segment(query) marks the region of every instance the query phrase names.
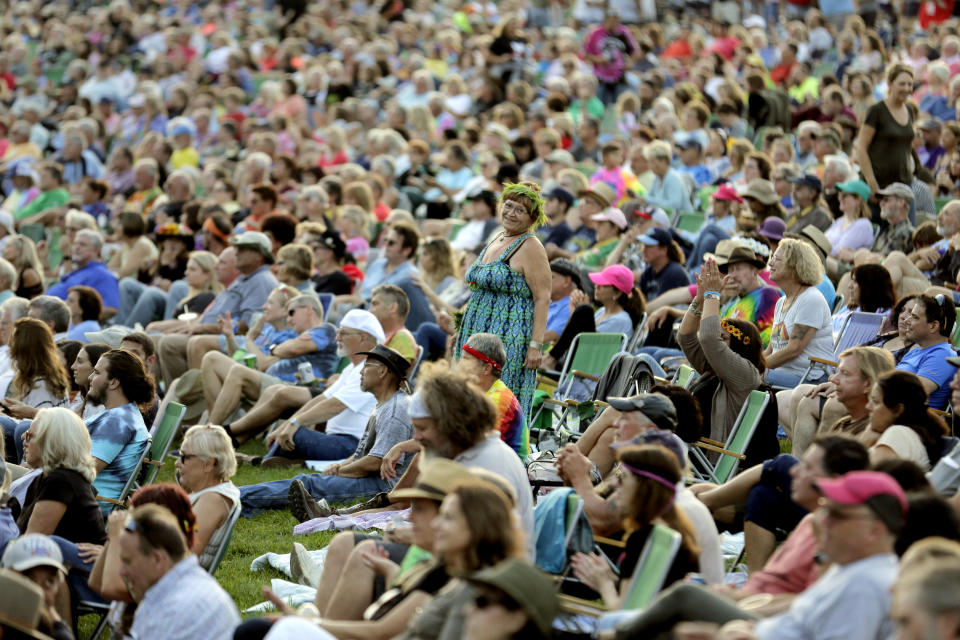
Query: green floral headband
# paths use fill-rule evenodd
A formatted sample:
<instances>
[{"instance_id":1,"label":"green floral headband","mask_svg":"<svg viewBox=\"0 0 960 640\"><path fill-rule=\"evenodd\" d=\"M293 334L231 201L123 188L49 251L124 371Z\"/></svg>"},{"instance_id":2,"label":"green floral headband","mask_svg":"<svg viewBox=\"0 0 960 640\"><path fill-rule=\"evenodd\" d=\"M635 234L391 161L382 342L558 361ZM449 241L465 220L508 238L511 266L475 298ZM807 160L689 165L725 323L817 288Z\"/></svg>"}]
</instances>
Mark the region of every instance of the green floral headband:
<instances>
[{"instance_id":1,"label":"green floral headband","mask_svg":"<svg viewBox=\"0 0 960 640\"><path fill-rule=\"evenodd\" d=\"M532 206L531 217L534 218L534 225L538 227L545 225L547 220L544 210L544 201L540 195L532 189L522 184L512 183L505 186L500 197L500 202L502 202L510 196L524 196L528 198L532 201Z\"/></svg>"}]
</instances>

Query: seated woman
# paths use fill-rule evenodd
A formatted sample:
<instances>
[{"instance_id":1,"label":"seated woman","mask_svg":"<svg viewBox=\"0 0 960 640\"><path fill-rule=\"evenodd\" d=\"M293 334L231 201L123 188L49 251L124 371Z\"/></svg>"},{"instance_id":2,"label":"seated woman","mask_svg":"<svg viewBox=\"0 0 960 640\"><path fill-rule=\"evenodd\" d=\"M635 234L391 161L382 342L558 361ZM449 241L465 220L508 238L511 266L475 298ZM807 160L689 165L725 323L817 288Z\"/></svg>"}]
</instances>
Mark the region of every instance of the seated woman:
<instances>
[{"instance_id":1,"label":"seated woman","mask_svg":"<svg viewBox=\"0 0 960 640\"><path fill-rule=\"evenodd\" d=\"M158 248L146 235L147 230L145 218L137 212L122 212L117 214L115 223L119 226L114 241L119 241L120 250L115 253L106 266L121 280L128 278L138 279L141 272L145 270L146 266L155 263L159 254Z\"/></svg>"},{"instance_id":2,"label":"seated woman","mask_svg":"<svg viewBox=\"0 0 960 640\"><path fill-rule=\"evenodd\" d=\"M678 340L685 356L700 376L691 389L698 400L704 417L703 424L710 425L709 439L725 443L750 392L762 386L766 363L760 332L753 323L739 319L720 320L720 297L718 293L722 288L724 280L713 258L707 260L697 277L698 287L697 294L684 316L678 334ZM756 433L748 448L746 465L751 466L779 453L779 446L774 433ZM707 434L689 433L683 425L678 425L678 433L685 441L692 442Z\"/></svg>"},{"instance_id":3,"label":"seated woman","mask_svg":"<svg viewBox=\"0 0 960 640\"><path fill-rule=\"evenodd\" d=\"M581 333L593 332L610 333L624 333L629 338L643 315L646 304L643 294L634 285L634 277L630 269L622 265L612 265L597 273L590 273L589 277L595 285L594 300L602 306L595 312L584 292L574 291L570 296L571 316L557 341L543 359L542 368L554 369L562 362L575 336Z\"/></svg>"},{"instance_id":4,"label":"seated woman","mask_svg":"<svg viewBox=\"0 0 960 640\"><path fill-rule=\"evenodd\" d=\"M839 334L847 317L854 311L873 313L888 313L897 301L896 294L889 271L880 264L862 264L853 268L847 291L842 292L845 296L847 306L833 315L833 331L835 335Z\"/></svg>"},{"instance_id":5,"label":"seated woman","mask_svg":"<svg viewBox=\"0 0 960 640\"><path fill-rule=\"evenodd\" d=\"M71 367L74 380L80 391L71 403L70 408L84 420L91 418L104 410L103 404L88 403L86 398L89 387L89 378L93 371L94 366L102 355L111 349L109 345L102 343L91 343L83 346L78 353Z\"/></svg>"},{"instance_id":6,"label":"seated woman","mask_svg":"<svg viewBox=\"0 0 960 640\"><path fill-rule=\"evenodd\" d=\"M664 586L682 579L687 573L698 570L699 545L692 526L684 513L674 503L682 473L675 455L664 447L657 445L635 445L622 448L617 452L621 470L621 493L624 512L624 529L629 532L623 558L619 565L619 580L610 567L607 561L598 554L577 553L572 559L573 571L580 580L600 594L606 607L611 610L620 608L643 549L654 524L663 523L682 534L681 546L668 572Z\"/></svg>"},{"instance_id":7,"label":"seated woman","mask_svg":"<svg viewBox=\"0 0 960 640\"><path fill-rule=\"evenodd\" d=\"M21 419L32 418L41 408L67 405L70 384L67 371L57 351L52 332L47 324L34 318L22 318L16 321L11 337L9 353L13 363L14 375L4 399L0 402L8 415Z\"/></svg>"},{"instance_id":8,"label":"seated woman","mask_svg":"<svg viewBox=\"0 0 960 640\"><path fill-rule=\"evenodd\" d=\"M831 312L824 298L816 288L823 279L822 263L810 245L799 240L784 238L769 261L771 279L785 294L776 304L769 345L765 352L767 371L765 377L767 383L774 387L791 388L796 386L809 364L809 356L830 360L834 359Z\"/></svg>"},{"instance_id":9,"label":"seated woman","mask_svg":"<svg viewBox=\"0 0 960 640\"><path fill-rule=\"evenodd\" d=\"M31 299L42 294L46 289L43 265L38 255L36 247L32 239L23 235L14 235L9 237L2 251L2 257L7 260L13 265L17 275L15 296Z\"/></svg>"},{"instance_id":10,"label":"seated woman","mask_svg":"<svg viewBox=\"0 0 960 640\"><path fill-rule=\"evenodd\" d=\"M85 343L89 342L85 333L100 331L101 327L99 322L103 305L101 295L94 289L87 286L75 286L68 290L67 302L71 316L70 325L67 332L67 338Z\"/></svg>"},{"instance_id":11,"label":"seated woman","mask_svg":"<svg viewBox=\"0 0 960 640\"><path fill-rule=\"evenodd\" d=\"M311 277L313 273L314 263L313 251L305 244L289 244L282 247L277 253L277 260L272 269L278 281L295 289L302 294L316 295Z\"/></svg>"},{"instance_id":12,"label":"seated woman","mask_svg":"<svg viewBox=\"0 0 960 640\"><path fill-rule=\"evenodd\" d=\"M827 264L828 275L834 280L839 278L837 256L841 249L857 250L871 247L874 238L869 201L871 194L870 187L860 179L836 184L839 198L839 208L842 213L825 232L826 237L831 242L832 248Z\"/></svg>"},{"instance_id":13,"label":"seated woman","mask_svg":"<svg viewBox=\"0 0 960 640\"><path fill-rule=\"evenodd\" d=\"M222 427L214 425L196 425L187 430L180 448L180 454L176 464L178 482L188 493L197 517L196 533L190 548L198 557L201 566L209 570L217 552L228 532L225 526L231 513L239 506L240 490L229 480L236 472L236 459L230 438Z\"/></svg>"},{"instance_id":14,"label":"seated woman","mask_svg":"<svg viewBox=\"0 0 960 640\"><path fill-rule=\"evenodd\" d=\"M171 293L178 299L182 298L189 286L183 281L190 253L194 246L194 234L189 228L177 223L170 223L157 227L155 233L159 246L159 256L155 261L157 267L135 277L123 278L119 284L121 299L121 308L117 322L129 326L134 326L138 323L145 327L158 317L163 317L168 297Z\"/></svg>"},{"instance_id":15,"label":"seated woman","mask_svg":"<svg viewBox=\"0 0 960 640\"><path fill-rule=\"evenodd\" d=\"M56 535L72 542L103 543L105 536L104 524L92 483L96 475L89 434L85 425L75 413L64 407L39 410L29 429L24 436L26 462L33 468L43 468L42 472L29 487L17 523L22 533L41 533L47 535Z\"/></svg>"},{"instance_id":16,"label":"seated woman","mask_svg":"<svg viewBox=\"0 0 960 640\"><path fill-rule=\"evenodd\" d=\"M862 441L870 448L871 463L897 457L914 462L925 471L929 471L942 455L943 437L949 434L946 423L927 407L927 394L918 376L904 371L893 371L879 377L871 392L868 407L870 414L870 427L861 434Z\"/></svg>"},{"instance_id":17,"label":"seated woman","mask_svg":"<svg viewBox=\"0 0 960 640\"><path fill-rule=\"evenodd\" d=\"M152 318L162 311L164 320L150 322L147 326L148 332L166 332L172 329L182 328L185 322L179 318L184 313L194 313L197 318L223 289L217 275L218 257L212 253L207 251L193 251L189 255L184 273L184 282L186 286L186 294L181 287L174 287L162 297L147 289L141 296L141 300L152 296ZM156 291L163 294L162 289ZM138 299L137 305L142 305ZM137 309L136 314L141 313Z\"/></svg>"},{"instance_id":18,"label":"seated woman","mask_svg":"<svg viewBox=\"0 0 960 640\"><path fill-rule=\"evenodd\" d=\"M426 285L420 287L435 306L441 310L461 296L466 286L459 276L454 252L450 246L450 242L446 238L438 237L427 239L420 243L418 262L420 273L411 276L415 281ZM434 296L444 303L437 305L434 301Z\"/></svg>"},{"instance_id":19,"label":"seated woman","mask_svg":"<svg viewBox=\"0 0 960 640\"><path fill-rule=\"evenodd\" d=\"M204 394L211 422L225 424L243 400L256 402L266 388L276 384L299 382L298 366L309 363L314 379L327 379L334 373L338 361L334 326L325 322L321 304L315 296L296 296L285 305L283 312L288 318L294 335L282 341L274 341L268 349L260 351L253 340L247 340L247 354L256 356L258 369L253 369L220 352L209 352L204 356L201 366ZM221 320L225 333L230 322L228 316Z\"/></svg>"},{"instance_id":20,"label":"seated woman","mask_svg":"<svg viewBox=\"0 0 960 640\"><path fill-rule=\"evenodd\" d=\"M524 543L512 512L511 499L496 485L479 478L464 479L461 471L460 477L445 496L432 523L432 562L433 569L416 576L421 587L402 581L398 593L391 589L370 614L372 619L355 620L339 619L340 615L331 605L315 623L319 626L299 636L305 638L398 638L406 640L461 637L464 608L474 595L466 579L454 576L466 576L510 558L522 556ZM390 579L398 574L400 567L383 557L384 551L367 552L369 562ZM252 621L239 626L236 637L242 639L262 638L269 629L270 622L257 621L256 627ZM293 614L294 610L277 598L271 598L285 614ZM431 495L436 496L436 489L432 488Z\"/></svg>"}]
</instances>

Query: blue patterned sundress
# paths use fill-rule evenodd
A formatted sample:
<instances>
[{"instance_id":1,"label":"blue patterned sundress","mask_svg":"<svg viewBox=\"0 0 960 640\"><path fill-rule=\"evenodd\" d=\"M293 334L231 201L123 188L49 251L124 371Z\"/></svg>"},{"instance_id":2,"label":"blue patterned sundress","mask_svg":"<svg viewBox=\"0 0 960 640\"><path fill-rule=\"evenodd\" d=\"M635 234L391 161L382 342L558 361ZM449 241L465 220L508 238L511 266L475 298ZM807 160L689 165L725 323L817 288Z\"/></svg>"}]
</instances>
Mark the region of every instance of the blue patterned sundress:
<instances>
[{"instance_id":1,"label":"blue patterned sundress","mask_svg":"<svg viewBox=\"0 0 960 640\"><path fill-rule=\"evenodd\" d=\"M525 414L529 415L536 382L536 371L525 367L524 362L533 331L534 303L531 291L523 275L512 269L507 262L519 245L534 234L526 233L515 240L503 253L500 258L488 264L482 263L488 244L466 274L466 280L472 292L462 318L455 351L455 358L459 359L462 345L475 333L491 333L500 337L505 345L507 359L501 377L503 381L517 397Z\"/></svg>"}]
</instances>

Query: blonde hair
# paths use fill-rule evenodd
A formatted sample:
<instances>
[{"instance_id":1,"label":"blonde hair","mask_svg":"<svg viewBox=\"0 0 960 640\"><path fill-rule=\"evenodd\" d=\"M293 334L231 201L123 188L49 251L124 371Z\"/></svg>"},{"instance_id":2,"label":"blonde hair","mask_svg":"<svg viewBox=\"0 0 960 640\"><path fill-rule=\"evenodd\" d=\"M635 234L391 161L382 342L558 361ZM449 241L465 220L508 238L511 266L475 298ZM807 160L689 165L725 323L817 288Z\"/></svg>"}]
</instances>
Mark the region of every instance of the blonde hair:
<instances>
[{"instance_id":1,"label":"blonde hair","mask_svg":"<svg viewBox=\"0 0 960 640\"><path fill-rule=\"evenodd\" d=\"M226 481L235 475L237 468L236 456L229 436L222 426L207 424L205 425L195 425L187 430L183 439L183 444L191 442L197 456L212 460L220 480Z\"/></svg>"},{"instance_id":2,"label":"blonde hair","mask_svg":"<svg viewBox=\"0 0 960 640\"><path fill-rule=\"evenodd\" d=\"M672 152L669 143L662 140L656 140L646 145L643 150L644 157L649 161L655 158L664 158L669 161L672 157Z\"/></svg>"},{"instance_id":3,"label":"blonde hair","mask_svg":"<svg viewBox=\"0 0 960 640\"><path fill-rule=\"evenodd\" d=\"M848 357L855 357L861 376L873 385L881 375L894 369L896 365L893 355L890 351L878 347L864 346L857 346L846 350L839 354L839 358Z\"/></svg>"},{"instance_id":4,"label":"blonde hair","mask_svg":"<svg viewBox=\"0 0 960 640\"><path fill-rule=\"evenodd\" d=\"M192 288L184 298L180 300L180 304L200 293L211 292L218 295L223 289L222 285L216 277L215 269L218 259L216 255L208 251L194 251L189 254L188 261L193 261L203 272L209 276L206 284L200 289L193 290Z\"/></svg>"},{"instance_id":5,"label":"blonde hair","mask_svg":"<svg viewBox=\"0 0 960 640\"><path fill-rule=\"evenodd\" d=\"M38 411L30 427L33 436L32 445L39 449L44 474L59 468L71 469L79 473L91 484L96 477L96 469L91 452L92 442L86 426L77 414L67 408L45 408Z\"/></svg>"},{"instance_id":6,"label":"blonde hair","mask_svg":"<svg viewBox=\"0 0 960 640\"><path fill-rule=\"evenodd\" d=\"M794 278L801 284L809 286L815 286L821 283L824 273L823 265L814 249L804 241L785 237L779 244L777 251L782 253L781 258L794 274Z\"/></svg>"},{"instance_id":7,"label":"blonde hair","mask_svg":"<svg viewBox=\"0 0 960 640\"><path fill-rule=\"evenodd\" d=\"M356 205L346 205L341 208L340 217L345 218L351 222L355 234L369 240L369 236L367 226L368 220L368 216L364 209Z\"/></svg>"}]
</instances>

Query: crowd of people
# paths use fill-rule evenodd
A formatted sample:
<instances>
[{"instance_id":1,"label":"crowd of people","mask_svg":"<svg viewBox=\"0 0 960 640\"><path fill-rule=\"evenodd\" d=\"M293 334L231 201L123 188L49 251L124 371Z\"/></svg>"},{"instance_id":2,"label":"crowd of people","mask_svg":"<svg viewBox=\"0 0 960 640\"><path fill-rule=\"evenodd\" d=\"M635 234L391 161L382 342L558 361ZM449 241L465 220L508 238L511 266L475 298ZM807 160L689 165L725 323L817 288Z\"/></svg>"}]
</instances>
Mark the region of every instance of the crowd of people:
<instances>
[{"instance_id":1,"label":"crowd of people","mask_svg":"<svg viewBox=\"0 0 960 640\"><path fill-rule=\"evenodd\" d=\"M374 3L21 0L9 3L0 24L0 553L0 631L73 639L84 605L109 605L109 626L121 638L547 638L573 615L556 592L603 602L599 637L762 638L954 639L960 614L959 442L951 427L960 398L960 79L960 25L950 2L772 0L443 3L397 0ZM290 565L316 598L296 608L266 589L279 614L245 620L213 573L239 519L281 508L303 523L345 515L386 533L339 532L321 565L299 544ZM554 380L591 333L621 335L621 350L657 384L608 395L606 379ZM658 526L681 535L661 593L642 612L624 609ZM768 399L734 477L693 482L695 466L715 463L758 390ZM184 406L173 483L146 483L143 462L173 402ZM590 404L575 432L541 434L550 396ZM568 553L566 506L574 495L599 546ZM726 576L720 531L743 531L746 582ZM548 467L563 488L530 488L533 463ZM238 464L270 470L263 482L235 485ZM686 385L669 382L682 364L694 372Z\"/></svg>"}]
</instances>

